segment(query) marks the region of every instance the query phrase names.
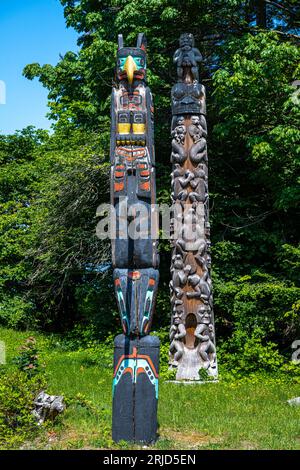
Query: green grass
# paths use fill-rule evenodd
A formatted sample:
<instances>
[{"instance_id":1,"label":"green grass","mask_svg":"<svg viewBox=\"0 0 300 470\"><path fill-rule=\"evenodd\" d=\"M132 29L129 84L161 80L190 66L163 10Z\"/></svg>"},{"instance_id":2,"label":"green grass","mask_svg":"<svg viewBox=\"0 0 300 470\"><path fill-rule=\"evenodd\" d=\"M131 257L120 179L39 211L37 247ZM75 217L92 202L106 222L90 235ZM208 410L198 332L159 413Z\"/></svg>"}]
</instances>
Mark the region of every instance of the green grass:
<instances>
[{"instance_id":1,"label":"green grass","mask_svg":"<svg viewBox=\"0 0 300 470\"><path fill-rule=\"evenodd\" d=\"M259 375L232 382L220 379L219 383L210 383L199 385L182 385L160 382L159 413L158 411L160 437L153 448L160 449L300 449L300 408L287 405L287 399L300 395L300 387L296 380L280 377L275 378ZM18 347L31 334L35 336L40 352L41 361L46 363L46 372L49 386L48 391L54 394L63 394L67 399L68 406L64 415L53 424L49 424L41 430L39 437L33 442L26 442L23 448L38 449L60 449L139 448L131 444L115 445L111 439L111 388L112 374L109 351L105 350L105 358L101 366L101 352L91 348L86 350L72 352L64 351L56 337L48 337L35 333L22 333L0 328L0 340L5 341L7 352L7 368L13 370L12 358L18 353Z\"/></svg>"}]
</instances>

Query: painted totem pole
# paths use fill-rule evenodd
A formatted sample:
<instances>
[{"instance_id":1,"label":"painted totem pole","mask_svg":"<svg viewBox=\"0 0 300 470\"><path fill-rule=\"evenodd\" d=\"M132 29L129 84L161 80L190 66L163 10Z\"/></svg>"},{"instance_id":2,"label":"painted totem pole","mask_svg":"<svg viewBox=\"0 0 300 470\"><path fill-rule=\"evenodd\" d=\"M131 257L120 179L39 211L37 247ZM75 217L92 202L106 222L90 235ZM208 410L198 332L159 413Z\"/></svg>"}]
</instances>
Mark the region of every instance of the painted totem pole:
<instances>
[{"instance_id":1,"label":"painted totem pole","mask_svg":"<svg viewBox=\"0 0 300 470\"><path fill-rule=\"evenodd\" d=\"M111 103L111 203L115 210L114 225L115 237L112 241L112 259L115 291L124 334L115 337L113 393L113 437L114 441L150 442L155 440L157 429L158 372L159 360L159 338L149 335L155 304L159 275L158 269L157 237L158 229L155 205L156 201L153 108L151 92L146 83L146 37L139 33L136 47L124 47L122 34L118 36L118 45L116 75L116 85L113 89Z\"/></svg>"},{"instance_id":2,"label":"painted totem pole","mask_svg":"<svg viewBox=\"0 0 300 470\"><path fill-rule=\"evenodd\" d=\"M198 49L194 47L194 39L192 34L185 33L180 36L179 48L174 55L174 62L177 67L178 82L172 87L172 152L171 156L172 168L172 199L173 209L171 223L172 248L171 279L170 283L172 315L170 334L170 367L177 368L176 380L199 380L199 372L202 367L209 375L217 377L217 369L213 309L212 289L210 273L210 231L209 218L207 138L205 88L199 81L198 63L202 61L202 57Z\"/></svg>"}]
</instances>

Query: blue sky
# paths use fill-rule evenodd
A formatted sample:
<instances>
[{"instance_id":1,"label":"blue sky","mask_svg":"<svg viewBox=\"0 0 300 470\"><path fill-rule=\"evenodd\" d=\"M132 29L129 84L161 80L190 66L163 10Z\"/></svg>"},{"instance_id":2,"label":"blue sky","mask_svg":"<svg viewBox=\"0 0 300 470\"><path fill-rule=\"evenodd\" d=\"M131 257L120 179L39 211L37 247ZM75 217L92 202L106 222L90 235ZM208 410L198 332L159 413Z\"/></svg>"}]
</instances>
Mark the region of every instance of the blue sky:
<instances>
[{"instance_id":1,"label":"blue sky","mask_svg":"<svg viewBox=\"0 0 300 470\"><path fill-rule=\"evenodd\" d=\"M49 130L51 123L45 116L47 112L47 91L38 80L30 81L22 77L22 70L26 64L36 62L43 64L47 63L55 65L59 59L59 54L65 54L68 50L77 51L77 33L71 28L66 29L62 6L58 0L0 0L0 130L0 134L12 133L16 130L31 125ZM6 104L1 104L1 92L2 88L1 81L6 84Z\"/></svg>"}]
</instances>

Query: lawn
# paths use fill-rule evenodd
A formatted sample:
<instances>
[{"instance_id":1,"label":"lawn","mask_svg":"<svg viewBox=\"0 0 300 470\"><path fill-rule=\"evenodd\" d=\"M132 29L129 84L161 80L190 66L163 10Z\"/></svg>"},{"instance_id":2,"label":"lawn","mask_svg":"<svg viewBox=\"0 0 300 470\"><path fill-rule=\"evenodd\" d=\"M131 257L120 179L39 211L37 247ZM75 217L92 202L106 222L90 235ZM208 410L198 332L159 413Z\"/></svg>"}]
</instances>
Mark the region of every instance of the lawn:
<instances>
[{"instance_id":1,"label":"lawn","mask_svg":"<svg viewBox=\"0 0 300 470\"><path fill-rule=\"evenodd\" d=\"M160 381L159 412L159 440L150 448L159 449L300 449L300 407L292 407L287 404L288 399L300 395L300 384L288 378L256 375L239 381L221 380L217 383L208 383L200 385L181 385ZM35 335L40 353L40 361L45 363L49 393L65 395L68 404L67 409L62 417L42 428L36 439L30 442L25 442L22 448L31 449L87 449L140 448L126 443L115 445L111 439L111 385L112 379L111 352L107 346L75 351L64 350L59 337L49 337L33 332L19 332L0 328L0 340L5 342L7 357L6 369L13 370L12 358L18 354L18 348L28 336Z\"/></svg>"}]
</instances>

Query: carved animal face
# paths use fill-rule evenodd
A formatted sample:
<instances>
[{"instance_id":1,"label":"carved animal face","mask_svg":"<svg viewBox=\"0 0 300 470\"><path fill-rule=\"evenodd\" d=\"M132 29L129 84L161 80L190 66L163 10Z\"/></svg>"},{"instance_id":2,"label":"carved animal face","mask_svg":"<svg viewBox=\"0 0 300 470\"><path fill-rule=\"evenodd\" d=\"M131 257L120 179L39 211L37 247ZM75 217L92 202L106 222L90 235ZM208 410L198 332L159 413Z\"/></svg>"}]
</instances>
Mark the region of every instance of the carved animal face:
<instances>
[{"instance_id":1,"label":"carved animal face","mask_svg":"<svg viewBox=\"0 0 300 470\"><path fill-rule=\"evenodd\" d=\"M144 80L146 77L146 40L144 36L139 34L136 47L124 47L123 42L122 36L119 37L119 48L117 54L117 78L120 80L128 80L128 83L132 84L134 80Z\"/></svg>"}]
</instances>

